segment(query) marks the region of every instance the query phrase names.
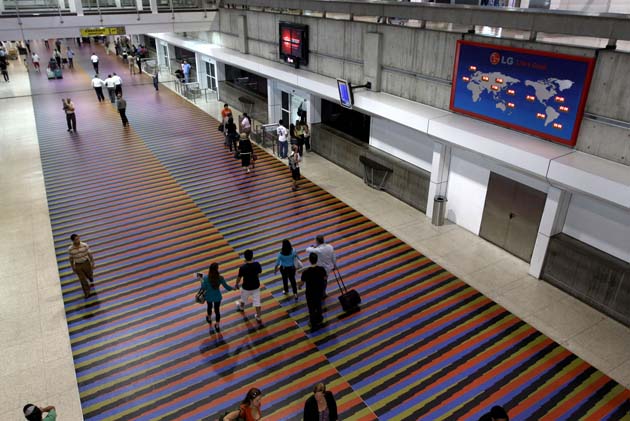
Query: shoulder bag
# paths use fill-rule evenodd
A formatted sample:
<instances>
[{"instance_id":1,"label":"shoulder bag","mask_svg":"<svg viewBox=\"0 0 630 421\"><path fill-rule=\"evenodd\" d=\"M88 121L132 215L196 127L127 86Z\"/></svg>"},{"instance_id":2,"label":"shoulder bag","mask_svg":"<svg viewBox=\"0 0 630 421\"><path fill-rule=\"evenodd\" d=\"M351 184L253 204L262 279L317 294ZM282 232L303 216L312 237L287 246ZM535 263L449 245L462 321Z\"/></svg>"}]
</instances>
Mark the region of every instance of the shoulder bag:
<instances>
[{"instance_id":1,"label":"shoulder bag","mask_svg":"<svg viewBox=\"0 0 630 421\"><path fill-rule=\"evenodd\" d=\"M205 297L205 290L202 286L198 291L195 296L195 302L200 304L204 304L206 300Z\"/></svg>"}]
</instances>

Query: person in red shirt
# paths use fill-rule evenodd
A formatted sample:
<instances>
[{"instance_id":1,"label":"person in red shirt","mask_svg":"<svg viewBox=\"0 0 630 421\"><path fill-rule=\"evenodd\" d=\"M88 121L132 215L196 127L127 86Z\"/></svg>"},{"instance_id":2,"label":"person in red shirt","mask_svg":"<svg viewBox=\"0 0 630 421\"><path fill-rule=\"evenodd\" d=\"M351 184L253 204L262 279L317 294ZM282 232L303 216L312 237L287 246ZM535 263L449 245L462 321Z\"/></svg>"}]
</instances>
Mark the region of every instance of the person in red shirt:
<instances>
[{"instance_id":1,"label":"person in red shirt","mask_svg":"<svg viewBox=\"0 0 630 421\"><path fill-rule=\"evenodd\" d=\"M261 405L262 393L260 389L256 388L251 388L241 403L238 410L226 414L223 419L225 421L229 421L236 420L240 418L246 421L254 421L262 419Z\"/></svg>"},{"instance_id":2,"label":"person in red shirt","mask_svg":"<svg viewBox=\"0 0 630 421\"><path fill-rule=\"evenodd\" d=\"M223 110L221 112L222 120L225 124L225 121L228 116L228 115L232 114L232 111L227 103L225 103L224 106Z\"/></svg>"}]
</instances>

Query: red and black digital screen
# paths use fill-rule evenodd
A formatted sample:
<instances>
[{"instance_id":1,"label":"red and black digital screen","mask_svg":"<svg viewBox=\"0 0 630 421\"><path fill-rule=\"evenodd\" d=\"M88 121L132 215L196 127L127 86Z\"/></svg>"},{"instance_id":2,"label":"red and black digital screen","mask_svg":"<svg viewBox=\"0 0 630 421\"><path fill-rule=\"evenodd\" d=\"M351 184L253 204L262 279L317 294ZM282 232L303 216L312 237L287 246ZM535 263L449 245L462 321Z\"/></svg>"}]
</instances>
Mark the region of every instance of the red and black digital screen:
<instances>
[{"instance_id":1,"label":"red and black digital screen","mask_svg":"<svg viewBox=\"0 0 630 421\"><path fill-rule=\"evenodd\" d=\"M302 65L308 65L308 25L295 24L286 22L281 22L279 36L280 34L280 55L281 59L289 63L295 64L296 62Z\"/></svg>"}]
</instances>

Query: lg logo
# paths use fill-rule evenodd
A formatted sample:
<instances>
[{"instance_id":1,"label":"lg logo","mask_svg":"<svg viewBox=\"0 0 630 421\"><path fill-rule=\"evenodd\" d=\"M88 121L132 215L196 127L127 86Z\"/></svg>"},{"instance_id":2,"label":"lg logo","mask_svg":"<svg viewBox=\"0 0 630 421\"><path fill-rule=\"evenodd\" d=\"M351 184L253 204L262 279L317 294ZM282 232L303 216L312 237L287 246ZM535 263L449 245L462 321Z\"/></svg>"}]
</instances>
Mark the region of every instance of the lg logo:
<instances>
[{"instance_id":1,"label":"lg logo","mask_svg":"<svg viewBox=\"0 0 630 421\"><path fill-rule=\"evenodd\" d=\"M514 61L513 57L507 57L503 56L498 52L494 52L490 54L490 61L492 65L496 65L500 63L508 65L513 65Z\"/></svg>"}]
</instances>

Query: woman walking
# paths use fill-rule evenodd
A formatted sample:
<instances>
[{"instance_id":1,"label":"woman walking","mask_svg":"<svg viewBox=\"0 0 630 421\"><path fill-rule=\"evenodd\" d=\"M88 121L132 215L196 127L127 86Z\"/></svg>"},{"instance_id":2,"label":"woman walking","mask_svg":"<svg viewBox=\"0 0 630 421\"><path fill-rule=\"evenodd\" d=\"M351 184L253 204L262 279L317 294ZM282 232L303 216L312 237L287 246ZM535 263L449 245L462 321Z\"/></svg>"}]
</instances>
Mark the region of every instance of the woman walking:
<instances>
[{"instance_id":1,"label":"woman walking","mask_svg":"<svg viewBox=\"0 0 630 421\"><path fill-rule=\"evenodd\" d=\"M298 293L295 273L296 275L296 262L298 266L297 269L301 268L301 262L296 251L295 250L288 239L284 239L282 242L282 246L281 250L278 254L274 270L274 274L276 274L279 268L282 278L284 290L284 294L288 295L288 283L290 281L295 301L298 301Z\"/></svg>"},{"instance_id":2,"label":"woman walking","mask_svg":"<svg viewBox=\"0 0 630 421\"><path fill-rule=\"evenodd\" d=\"M251 388L247 393L240 405L238 410L226 414L223 419L225 421L231 421L241 419L247 421L254 421L262 419L261 405L262 393L260 389L256 388Z\"/></svg>"},{"instance_id":3,"label":"woman walking","mask_svg":"<svg viewBox=\"0 0 630 421\"><path fill-rule=\"evenodd\" d=\"M298 182L301 178L300 171L300 163L301 159L300 155L298 151L298 145L292 145L292 151L288 159L289 165L291 171L293 182L292 190L295 191L298 189Z\"/></svg>"},{"instance_id":4,"label":"woman walking","mask_svg":"<svg viewBox=\"0 0 630 421\"><path fill-rule=\"evenodd\" d=\"M212 311L214 308L215 318L214 330L218 332L220 331L220 306L222 299L222 295L220 289L221 284L227 291L231 291L234 289L229 286L219 272L219 267L217 263L212 263L209 268L208 275L204 276L200 273L196 274L200 279L202 288L205 290L205 295L207 307L207 314L206 319L207 323L212 324Z\"/></svg>"},{"instance_id":5,"label":"woman walking","mask_svg":"<svg viewBox=\"0 0 630 421\"><path fill-rule=\"evenodd\" d=\"M241 133L238 148L243 169L244 167L249 174L252 160L253 148L251 142L247 133Z\"/></svg>"},{"instance_id":6,"label":"woman walking","mask_svg":"<svg viewBox=\"0 0 630 421\"><path fill-rule=\"evenodd\" d=\"M318 421L323 420L334 421L338 420L337 406L333 395L330 391L326 391L325 383L317 383L313 390L313 395L306 400L304 408L303 417L303 421Z\"/></svg>"},{"instance_id":7,"label":"woman walking","mask_svg":"<svg viewBox=\"0 0 630 421\"><path fill-rule=\"evenodd\" d=\"M228 114L227 121L224 125L224 133L226 137L226 142L229 147L230 152L232 152L234 147L234 152L238 151L236 148L239 137L237 131L237 127L231 114Z\"/></svg>"}]
</instances>

